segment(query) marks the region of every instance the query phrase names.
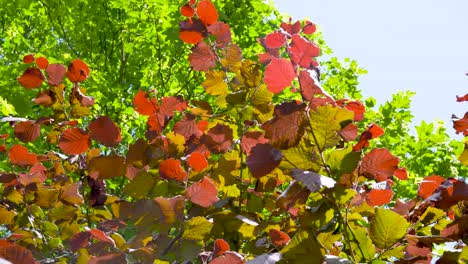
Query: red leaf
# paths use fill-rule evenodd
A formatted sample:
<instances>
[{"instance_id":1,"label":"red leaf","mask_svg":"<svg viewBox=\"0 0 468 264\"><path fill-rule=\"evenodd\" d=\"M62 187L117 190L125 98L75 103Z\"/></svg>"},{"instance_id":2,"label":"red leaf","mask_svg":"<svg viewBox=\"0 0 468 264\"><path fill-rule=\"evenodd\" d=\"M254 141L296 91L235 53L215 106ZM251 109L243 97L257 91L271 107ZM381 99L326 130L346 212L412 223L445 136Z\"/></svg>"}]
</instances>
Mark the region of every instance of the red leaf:
<instances>
[{"instance_id":1,"label":"red leaf","mask_svg":"<svg viewBox=\"0 0 468 264\"><path fill-rule=\"evenodd\" d=\"M164 115L168 117L173 117L175 111L181 112L188 108L187 103L181 96L171 96L169 97L163 97L161 101L161 105L159 111Z\"/></svg>"},{"instance_id":2,"label":"red leaf","mask_svg":"<svg viewBox=\"0 0 468 264\"><path fill-rule=\"evenodd\" d=\"M149 116L150 115L154 115L159 108L158 101L154 98L152 98L151 101L147 98L147 93L146 93L141 90L139 90L137 94L135 96L132 102L135 107L135 110L140 114Z\"/></svg>"},{"instance_id":3,"label":"red leaf","mask_svg":"<svg viewBox=\"0 0 468 264\"><path fill-rule=\"evenodd\" d=\"M453 123L453 127L456 131L456 134L463 133L464 137L468 135L468 113L467 111L462 119L454 120Z\"/></svg>"},{"instance_id":4,"label":"red leaf","mask_svg":"<svg viewBox=\"0 0 468 264\"><path fill-rule=\"evenodd\" d=\"M211 152L216 153L222 153L227 151L230 149L233 142L233 131L229 126L217 123L217 125L209 129L206 135L203 136L203 140L204 144L208 147Z\"/></svg>"},{"instance_id":5,"label":"red leaf","mask_svg":"<svg viewBox=\"0 0 468 264\"><path fill-rule=\"evenodd\" d=\"M299 75L299 82L301 90L301 93L305 100L310 101L314 98L316 94L325 96L327 98L333 101L333 98L322 89L314 71L310 70L302 70Z\"/></svg>"},{"instance_id":6,"label":"red leaf","mask_svg":"<svg viewBox=\"0 0 468 264\"><path fill-rule=\"evenodd\" d=\"M226 24L222 22L216 22L208 27L208 32L211 34L215 36L218 49L219 48L224 48L228 44L231 42L231 33L229 25Z\"/></svg>"},{"instance_id":7,"label":"red leaf","mask_svg":"<svg viewBox=\"0 0 468 264\"><path fill-rule=\"evenodd\" d=\"M373 189L367 194L366 199L367 204L371 206L381 206L389 203L391 200L393 196L393 191L390 189L381 190L377 189Z\"/></svg>"},{"instance_id":8,"label":"red leaf","mask_svg":"<svg viewBox=\"0 0 468 264\"><path fill-rule=\"evenodd\" d=\"M260 131L252 131L244 133L244 134L241 139L241 144L242 150L248 154L250 154L253 147L258 144L267 143L268 141L264 136L264 134Z\"/></svg>"},{"instance_id":9,"label":"red leaf","mask_svg":"<svg viewBox=\"0 0 468 264\"><path fill-rule=\"evenodd\" d=\"M64 78L67 71L64 65L60 64L49 64L46 70L48 77L48 81L49 85L57 86L61 84L62 83Z\"/></svg>"},{"instance_id":10,"label":"red leaf","mask_svg":"<svg viewBox=\"0 0 468 264\"><path fill-rule=\"evenodd\" d=\"M161 177L165 179L169 179L178 181L182 182L186 180L187 176L187 174L183 169L179 160L176 160L172 158L160 162L159 167L159 172Z\"/></svg>"},{"instance_id":11,"label":"red leaf","mask_svg":"<svg viewBox=\"0 0 468 264\"><path fill-rule=\"evenodd\" d=\"M34 54L27 54L29 55L25 55L23 58L23 62L26 64L28 64L34 62L35 59Z\"/></svg>"},{"instance_id":12,"label":"red leaf","mask_svg":"<svg viewBox=\"0 0 468 264\"><path fill-rule=\"evenodd\" d=\"M359 167L359 173L370 179L374 179L378 182L384 181L392 177L395 171L398 167L399 159L391 154L386 148L378 148L374 149L364 156Z\"/></svg>"},{"instance_id":13,"label":"red leaf","mask_svg":"<svg viewBox=\"0 0 468 264\"><path fill-rule=\"evenodd\" d=\"M266 36L263 43L265 44L267 49L274 49L282 47L286 42L286 36L282 33L280 31L276 31L276 32L271 33Z\"/></svg>"},{"instance_id":14,"label":"red leaf","mask_svg":"<svg viewBox=\"0 0 468 264\"><path fill-rule=\"evenodd\" d=\"M0 240L0 261L1 259L4 263L3 259L4 260L10 261L7 263L12 263L14 264L18 263L25 264L34 264L39 263L34 258L32 254L29 250L22 246L11 243L5 240Z\"/></svg>"},{"instance_id":15,"label":"red leaf","mask_svg":"<svg viewBox=\"0 0 468 264\"><path fill-rule=\"evenodd\" d=\"M395 177L396 177L401 180L407 180L408 178L408 176L406 168L402 167L404 168L400 168L396 170L395 171L394 173Z\"/></svg>"},{"instance_id":16,"label":"red leaf","mask_svg":"<svg viewBox=\"0 0 468 264\"><path fill-rule=\"evenodd\" d=\"M196 19L190 19L192 20L188 20L179 22L179 31L180 29L179 35L180 39L186 43L191 44L197 44L206 36L207 32L206 28L200 20Z\"/></svg>"},{"instance_id":17,"label":"red leaf","mask_svg":"<svg viewBox=\"0 0 468 264\"><path fill-rule=\"evenodd\" d=\"M436 175L432 175L424 178L419 187L418 192L418 196L423 197L421 198L426 199L431 196L441 183L445 181L445 178Z\"/></svg>"},{"instance_id":18,"label":"red leaf","mask_svg":"<svg viewBox=\"0 0 468 264\"><path fill-rule=\"evenodd\" d=\"M230 247L228 243L223 239L216 239L214 243L213 254L214 257L219 256L225 253L225 252L230 250Z\"/></svg>"},{"instance_id":19,"label":"red leaf","mask_svg":"<svg viewBox=\"0 0 468 264\"><path fill-rule=\"evenodd\" d=\"M222 255L215 258L208 263L211 264L241 264L245 263L242 257L239 253L230 251L227 251Z\"/></svg>"},{"instance_id":20,"label":"red leaf","mask_svg":"<svg viewBox=\"0 0 468 264\"><path fill-rule=\"evenodd\" d=\"M194 70L201 71L207 71L212 68L216 67L216 55L212 50L210 46L204 42L200 42L193 48L191 53L189 57L190 64Z\"/></svg>"},{"instance_id":21,"label":"red leaf","mask_svg":"<svg viewBox=\"0 0 468 264\"><path fill-rule=\"evenodd\" d=\"M109 147L113 147L118 144L121 140L120 128L107 116L99 116L95 121L91 122L89 126L90 134L90 138L95 140L104 145Z\"/></svg>"},{"instance_id":22,"label":"red leaf","mask_svg":"<svg viewBox=\"0 0 468 264\"><path fill-rule=\"evenodd\" d=\"M192 202L201 206L207 208L211 206L219 200L217 196L218 191L215 185L212 180L205 176L200 181L193 184L187 188L186 193L186 197L192 201Z\"/></svg>"},{"instance_id":23,"label":"red leaf","mask_svg":"<svg viewBox=\"0 0 468 264\"><path fill-rule=\"evenodd\" d=\"M282 22L281 27L281 28L287 32L291 35L293 35L299 33L301 29L301 23L298 21L297 20L294 24Z\"/></svg>"},{"instance_id":24,"label":"red leaf","mask_svg":"<svg viewBox=\"0 0 468 264\"><path fill-rule=\"evenodd\" d=\"M90 146L90 142L89 135L85 132L78 128L71 128L64 131L63 132L59 140L59 146L62 151L66 154L73 155L77 155L86 152Z\"/></svg>"},{"instance_id":25,"label":"red leaf","mask_svg":"<svg viewBox=\"0 0 468 264\"><path fill-rule=\"evenodd\" d=\"M8 153L9 158L11 163L15 165L22 166L31 166L37 163L38 161L37 156L34 154L29 152L26 147L17 144L10 148L10 149Z\"/></svg>"},{"instance_id":26,"label":"red leaf","mask_svg":"<svg viewBox=\"0 0 468 264\"><path fill-rule=\"evenodd\" d=\"M85 80L89 77L89 69L86 63L85 63L79 59L76 59L72 61L68 67L67 76L70 81L75 83L77 82L81 82Z\"/></svg>"},{"instance_id":27,"label":"red leaf","mask_svg":"<svg viewBox=\"0 0 468 264\"><path fill-rule=\"evenodd\" d=\"M269 235L271 240L274 245L281 247L285 246L290 240L290 239L289 235L277 229L271 228L269 231Z\"/></svg>"},{"instance_id":28,"label":"red leaf","mask_svg":"<svg viewBox=\"0 0 468 264\"><path fill-rule=\"evenodd\" d=\"M120 156L114 155L112 156L102 156L96 157L90 160L88 168L89 175L92 179L99 180L108 179L117 177L122 176L126 174L126 170L125 159Z\"/></svg>"},{"instance_id":29,"label":"red leaf","mask_svg":"<svg viewBox=\"0 0 468 264\"><path fill-rule=\"evenodd\" d=\"M33 121L26 121L20 122L15 124L14 128L14 132L17 138L24 142L31 142L37 139L40 135L40 125Z\"/></svg>"},{"instance_id":30,"label":"red leaf","mask_svg":"<svg viewBox=\"0 0 468 264\"><path fill-rule=\"evenodd\" d=\"M113 253L111 254L104 255L98 256L93 256L88 262L88 264L124 264L128 263L126 259L126 257L124 253Z\"/></svg>"},{"instance_id":31,"label":"red leaf","mask_svg":"<svg viewBox=\"0 0 468 264\"><path fill-rule=\"evenodd\" d=\"M267 144L258 144L252 148L250 155L247 158L246 163L253 176L256 178L259 178L266 175L275 169L280 163L283 157L283 155L280 150L273 148L270 144L266 143Z\"/></svg>"},{"instance_id":32,"label":"red leaf","mask_svg":"<svg viewBox=\"0 0 468 264\"><path fill-rule=\"evenodd\" d=\"M365 108L363 104L359 101L355 100L351 100L343 99L337 101L337 104L342 107L344 106L347 109L354 112L354 121L362 121L364 118Z\"/></svg>"},{"instance_id":33,"label":"red leaf","mask_svg":"<svg viewBox=\"0 0 468 264\"><path fill-rule=\"evenodd\" d=\"M306 23L301 31L305 34L313 34L316 30L316 25L311 22L307 20L307 21L304 22Z\"/></svg>"},{"instance_id":34,"label":"red leaf","mask_svg":"<svg viewBox=\"0 0 468 264\"><path fill-rule=\"evenodd\" d=\"M0 144L0 153L5 152L6 152L6 146L4 144Z\"/></svg>"},{"instance_id":35,"label":"red leaf","mask_svg":"<svg viewBox=\"0 0 468 264\"><path fill-rule=\"evenodd\" d=\"M436 201L435 206L446 211L452 206L462 201L468 201L468 184L463 181L453 179L449 179L440 185L433 197L431 197L431 201Z\"/></svg>"},{"instance_id":36,"label":"red leaf","mask_svg":"<svg viewBox=\"0 0 468 264\"><path fill-rule=\"evenodd\" d=\"M320 55L320 48L313 43L299 35L297 34L292 36L292 41L288 50L293 63L297 64L304 68L309 68L314 66L317 64L314 58Z\"/></svg>"},{"instance_id":37,"label":"red leaf","mask_svg":"<svg viewBox=\"0 0 468 264\"><path fill-rule=\"evenodd\" d=\"M205 120L200 120L197 124L198 129L203 132L206 131L207 126L208 128L209 122Z\"/></svg>"},{"instance_id":38,"label":"red leaf","mask_svg":"<svg viewBox=\"0 0 468 264\"><path fill-rule=\"evenodd\" d=\"M468 234L468 215L464 215L462 216L446 226L441 232L442 236L450 238L454 240L457 240L466 238Z\"/></svg>"},{"instance_id":39,"label":"red leaf","mask_svg":"<svg viewBox=\"0 0 468 264\"><path fill-rule=\"evenodd\" d=\"M275 94L279 93L285 89L286 87L290 86L296 75L295 71L290 61L286 59L280 58L272 58L270 62L266 68L265 73L264 82L266 83L268 90Z\"/></svg>"},{"instance_id":40,"label":"red leaf","mask_svg":"<svg viewBox=\"0 0 468 264\"><path fill-rule=\"evenodd\" d=\"M193 7L188 3L186 4L185 5L181 7L180 11L183 16L188 17L192 17L194 15L195 11Z\"/></svg>"},{"instance_id":41,"label":"red leaf","mask_svg":"<svg viewBox=\"0 0 468 264\"><path fill-rule=\"evenodd\" d=\"M407 202L406 203L399 199L397 199L394 207L393 210L394 211L399 214L401 215L405 215L409 213L416 204L416 202L415 200L411 200Z\"/></svg>"},{"instance_id":42,"label":"red leaf","mask_svg":"<svg viewBox=\"0 0 468 264\"><path fill-rule=\"evenodd\" d=\"M38 58L37 58L35 62L36 62L37 67L41 69L45 69L47 68L49 64L48 60L44 57L40 57Z\"/></svg>"},{"instance_id":43,"label":"red leaf","mask_svg":"<svg viewBox=\"0 0 468 264\"><path fill-rule=\"evenodd\" d=\"M36 163L30 170L31 171L27 174L23 173L20 173L18 178L18 182L24 186L26 186L32 183L42 183L46 181L47 177L45 173L47 169L41 164L40 163Z\"/></svg>"},{"instance_id":44,"label":"red leaf","mask_svg":"<svg viewBox=\"0 0 468 264\"><path fill-rule=\"evenodd\" d=\"M175 133L182 135L183 135L187 142L192 136L193 136L197 138L201 136L203 134L203 130L200 130L196 121L196 116L188 113L186 113L184 117L175 124L173 129ZM200 122L203 121L202 119Z\"/></svg>"},{"instance_id":45,"label":"red leaf","mask_svg":"<svg viewBox=\"0 0 468 264\"><path fill-rule=\"evenodd\" d=\"M215 6L208 0L201 0L198 4L196 10L197 15L204 25L208 26L217 22L218 18L218 13Z\"/></svg>"},{"instance_id":46,"label":"red leaf","mask_svg":"<svg viewBox=\"0 0 468 264\"><path fill-rule=\"evenodd\" d=\"M108 243L114 246L115 248L115 242L112 238L108 236L102 231L98 229L93 228L93 229L88 230L92 237L106 243Z\"/></svg>"},{"instance_id":47,"label":"red leaf","mask_svg":"<svg viewBox=\"0 0 468 264\"><path fill-rule=\"evenodd\" d=\"M286 102L275 106L274 115L275 117L262 125L262 127L265 131L265 137L269 139L271 144L275 147L282 149L290 148L298 144L304 134L306 122L305 109L305 104L299 104L295 102Z\"/></svg>"},{"instance_id":48,"label":"red leaf","mask_svg":"<svg viewBox=\"0 0 468 264\"><path fill-rule=\"evenodd\" d=\"M40 87L45 79L44 75L43 74L39 69L34 67L29 67L31 68L26 69L22 76L18 78L19 83L24 87L27 89L31 89Z\"/></svg>"},{"instance_id":49,"label":"red leaf","mask_svg":"<svg viewBox=\"0 0 468 264\"><path fill-rule=\"evenodd\" d=\"M384 134L384 130L376 124L372 124L362 133L358 143L354 146L353 147L353 151L359 151L364 148L369 146L369 140L375 138L376 138Z\"/></svg>"},{"instance_id":50,"label":"red leaf","mask_svg":"<svg viewBox=\"0 0 468 264\"><path fill-rule=\"evenodd\" d=\"M82 248L87 247L89 244L89 240L91 236L91 234L90 233L86 231L87 232L80 232L75 234L71 237L70 237L68 241L70 248L71 251L75 252Z\"/></svg>"},{"instance_id":51,"label":"red leaf","mask_svg":"<svg viewBox=\"0 0 468 264\"><path fill-rule=\"evenodd\" d=\"M204 170L208 165L208 162L203 154L199 152L192 152L189 157L187 163L188 161L188 165L194 169L195 171L200 172Z\"/></svg>"},{"instance_id":52,"label":"red leaf","mask_svg":"<svg viewBox=\"0 0 468 264\"><path fill-rule=\"evenodd\" d=\"M459 102L468 101L468 94L463 95L465 96L456 96L457 100L455 101Z\"/></svg>"},{"instance_id":53,"label":"red leaf","mask_svg":"<svg viewBox=\"0 0 468 264\"><path fill-rule=\"evenodd\" d=\"M339 132L345 141L351 141L356 139L358 134L358 127L354 123L350 123L347 125Z\"/></svg>"}]
</instances>

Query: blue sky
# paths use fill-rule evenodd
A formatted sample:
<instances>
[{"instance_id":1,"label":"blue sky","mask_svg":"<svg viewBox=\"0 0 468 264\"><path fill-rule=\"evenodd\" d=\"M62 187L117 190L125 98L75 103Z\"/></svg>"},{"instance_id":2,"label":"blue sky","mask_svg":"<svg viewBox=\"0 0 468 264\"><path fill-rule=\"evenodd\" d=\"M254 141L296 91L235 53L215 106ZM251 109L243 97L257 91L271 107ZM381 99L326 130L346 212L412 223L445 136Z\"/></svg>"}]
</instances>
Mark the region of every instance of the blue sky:
<instances>
[{"instance_id":1,"label":"blue sky","mask_svg":"<svg viewBox=\"0 0 468 264\"><path fill-rule=\"evenodd\" d=\"M276 7L283 13L290 15L294 20L306 18L318 24L327 43L338 58L350 57L357 60L360 66L368 70L368 74L360 78L360 88L365 96L373 96L380 104L391 98L391 94L399 90L410 90L416 92L412 105L416 125L422 120L430 122L437 118L443 120L448 128L449 134L454 135L450 119L452 114L462 117L468 109L468 103L455 103L456 96L468 93L468 58L468 1L460 0L445 1L423 0L404 1L400 0L385 1L359 0L350 1L326 0L274 0Z\"/></svg>"}]
</instances>

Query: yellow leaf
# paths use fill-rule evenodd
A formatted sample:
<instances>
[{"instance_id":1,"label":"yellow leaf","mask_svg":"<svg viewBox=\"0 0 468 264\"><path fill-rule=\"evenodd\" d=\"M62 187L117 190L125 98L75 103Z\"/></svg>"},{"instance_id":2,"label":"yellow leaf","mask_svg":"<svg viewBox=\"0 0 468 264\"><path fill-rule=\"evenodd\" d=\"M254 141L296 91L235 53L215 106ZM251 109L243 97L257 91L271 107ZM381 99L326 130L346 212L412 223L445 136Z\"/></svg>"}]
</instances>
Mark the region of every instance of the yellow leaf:
<instances>
[{"instance_id":1,"label":"yellow leaf","mask_svg":"<svg viewBox=\"0 0 468 264\"><path fill-rule=\"evenodd\" d=\"M241 67L242 55L241 49L236 45L230 45L226 50L225 55L224 53L224 58L221 59L221 63L227 70L231 72L235 72Z\"/></svg>"},{"instance_id":2,"label":"yellow leaf","mask_svg":"<svg viewBox=\"0 0 468 264\"><path fill-rule=\"evenodd\" d=\"M203 81L202 85L205 89L208 94L215 95L226 95L228 91L228 87L226 82L224 81L225 75L225 73L221 71L210 71L206 73L206 77L205 81Z\"/></svg>"}]
</instances>

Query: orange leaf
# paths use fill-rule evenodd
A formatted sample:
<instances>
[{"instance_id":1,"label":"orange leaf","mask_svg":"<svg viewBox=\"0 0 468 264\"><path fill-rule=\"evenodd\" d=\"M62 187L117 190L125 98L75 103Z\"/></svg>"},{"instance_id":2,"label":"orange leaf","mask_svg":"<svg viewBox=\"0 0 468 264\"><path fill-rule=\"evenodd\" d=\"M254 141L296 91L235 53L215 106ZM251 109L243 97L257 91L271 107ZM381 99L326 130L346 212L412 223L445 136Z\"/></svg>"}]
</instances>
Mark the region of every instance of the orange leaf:
<instances>
[{"instance_id":1,"label":"orange leaf","mask_svg":"<svg viewBox=\"0 0 468 264\"><path fill-rule=\"evenodd\" d=\"M432 175L424 178L419 187L418 192L418 196L423 197L421 198L426 199L431 196L441 183L445 181L445 178L442 177L437 175Z\"/></svg>"},{"instance_id":2,"label":"orange leaf","mask_svg":"<svg viewBox=\"0 0 468 264\"><path fill-rule=\"evenodd\" d=\"M109 147L113 147L121 141L121 137L120 128L107 116L99 116L95 121L91 122L89 126L90 134L90 138L95 140L104 145Z\"/></svg>"},{"instance_id":3,"label":"orange leaf","mask_svg":"<svg viewBox=\"0 0 468 264\"><path fill-rule=\"evenodd\" d=\"M81 82L87 79L89 75L89 69L86 63L85 63L79 59L76 59L72 61L68 67L67 76L70 81L75 83L77 82Z\"/></svg>"},{"instance_id":4,"label":"orange leaf","mask_svg":"<svg viewBox=\"0 0 468 264\"><path fill-rule=\"evenodd\" d=\"M108 236L102 231L98 229L94 228L87 231L91 234L91 236L103 242L108 243L114 246L115 248L115 242L112 238Z\"/></svg>"},{"instance_id":5,"label":"orange leaf","mask_svg":"<svg viewBox=\"0 0 468 264\"><path fill-rule=\"evenodd\" d=\"M86 152L90 146L90 142L89 135L85 132L78 128L71 128L64 131L63 132L59 140L59 146L62 151L66 154L73 155L77 155Z\"/></svg>"},{"instance_id":6,"label":"orange leaf","mask_svg":"<svg viewBox=\"0 0 468 264\"><path fill-rule=\"evenodd\" d=\"M139 90L137 94L135 96L132 102L135 107L135 110L140 114L149 116L150 115L154 115L155 113L159 108L158 101L154 98L152 98L151 101L147 98L147 93L146 93L141 90Z\"/></svg>"},{"instance_id":7,"label":"orange leaf","mask_svg":"<svg viewBox=\"0 0 468 264\"><path fill-rule=\"evenodd\" d=\"M214 243L213 254L213 256L219 256L225 253L225 252L230 250L230 247L228 243L223 239L216 239Z\"/></svg>"},{"instance_id":8,"label":"orange leaf","mask_svg":"<svg viewBox=\"0 0 468 264\"><path fill-rule=\"evenodd\" d=\"M176 160L172 158L165 160L160 163L159 168L160 176L165 179L170 179L182 182L186 180L187 176L187 174L183 169L179 160Z\"/></svg>"},{"instance_id":9,"label":"orange leaf","mask_svg":"<svg viewBox=\"0 0 468 264\"><path fill-rule=\"evenodd\" d=\"M194 169L195 171L200 172L204 170L208 165L208 162L203 154L199 152L194 152L192 153L191 153L189 158L188 159L188 165Z\"/></svg>"},{"instance_id":10,"label":"orange leaf","mask_svg":"<svg viewBox=\"0 0 468 264\"><path fill-rule=\"evenodd\" d=\"M290 239L289 235L279 230L272 228L269 230L269 234L273 244L274 244L277 246L285 246L290 240Z\"/></svg>"},{"instance_id":11,"label":"orange leaf","mask_svg":"<svg viewBox=\"0 0 468 264\"><path fill-rule=\"evenodd\" d=\"M395 169L394 176L401 180L405 180L408 179L408 176L406 168L402 167L404 168L400 168L396 170Z\"/></svg>"},{"instance_id":12,"label":"orange leaf","mask_svg":"<svg viewBox=\"0 0 468 264\"><path fill-rule=\"evenodd\" d=\"M49 64L48 60L44 57L40 57L36 59L36 64L38 67L38 68L42 69L46 69Z\"/></svg>"},{"instance_id":13,"label":"orange leaf","mask_svg":"<svg viewBox=\"0 0 468 264\"><path fill-rule=\"evenodd\" d=\"M43 74L39 69L34 67L29 67L31 68L26 69L22 76L18 78L19 83L24 87L27 89L31 89L40 87L45 79L44 75Z\"/></svg>"},{"instance_id":14,"label":"orange leaf","mask_svg":"<svg viewBox=\"0 0 468 264\"><path fill-rule=\"evenodd\" d=\"M179 22L179 28L180 32L179 35L180 39L186 43L191 44L197 44L205 37L207 33L206 28L200 20L196 19L192 19L188 20Z\"/></svg>"},{"instance_id":15,"label":"orange leaf","mask_svg":"<svg viewBox=\"0 0 468 264\"><path fill-rule=\"evenodd\" d=\"M393 196L393 191L390 189L386 189L382 190L378 189L374 189L370 191L366 197L366 201L368 205L373 206L381 206L389 203L391 200Z\"/></svg>"},{"instance_id":16,"label":"orange leaf","mask_svg":"<svg viewBox=\"0 0 468 264\"><path fill-rule=\"evenodd\" d=\"M186 196L194 203L206 208L220 200L217 196L218 191L215 185L210 179L205 176L200 181L193 184L186 190Z\"/></svg>"},{"instance_id":17,"label":"orange leaf","mask_svg":"<svg viewBox=\"0 0 468 264\"><path fill-rule=\"evenodd\" d=\"M10 148L8 155L12 164L22 166L31 166L38 162L37 156L34 154L29 152L26 147L17 144Z\"/></svg>"},{"instance_id":18,"label":"orange leaf","mask_svg":"<svg viewBox=\"0 0 468 264\"><path fill-rule=\"evenodd\" d=\"M23 58L23 62L26 64L28 64L34 62L35 59L34 54L27 54L29 55L25 55Z\"/></svg>"},{"instance_id":19,"label":"orange leaf","mask_svg":"<svg viewBox=\"0 0 468 264\"><path fill-rule=\"evenodd\" d=\"M211 1L207 0L201 0L198 4L196 10L197 15L204 25L208 26L217 22L218 18L218 13L216 9L216 8Z\"/></svg>"},{"instance_id":20,"label":"orange leaf","mask_svg":"<svg viewBox=\"0 0 468 264\"><path fill-rule=\"evenodd\" d=\"M180 11L183 16L188 17L192 17L194 15L195 11L193 7L188 3L183 6L182 7Z\"/></svg>"},{"instance_id":21,"label":"orange leaf","mask_svg":"<svg viewBox=\"0 0 468 264\"><path fill-rule=\"evenodd\" d=\"M392 177L395 171L398 167L399 159L391 154L386 148L376 148L364 156L359 167L359 174L363 175L370 179L374 179L378 182L384 181Z\"/></svg>"},{"instance_id":22,"label":"orange leaf","mask_svg":"<svg viewBox=\"0 0 468 264\"><path fill-rule=\"evenodd\" d=\"M289 60L281 58L276 58L272 58L265 71L264 81L266 84L269 91L275 94L279 93L285 89L286 87L290 86L292 82L296 76L295 70L294 70L293 66Z\"/></svg>"}]
</instances>

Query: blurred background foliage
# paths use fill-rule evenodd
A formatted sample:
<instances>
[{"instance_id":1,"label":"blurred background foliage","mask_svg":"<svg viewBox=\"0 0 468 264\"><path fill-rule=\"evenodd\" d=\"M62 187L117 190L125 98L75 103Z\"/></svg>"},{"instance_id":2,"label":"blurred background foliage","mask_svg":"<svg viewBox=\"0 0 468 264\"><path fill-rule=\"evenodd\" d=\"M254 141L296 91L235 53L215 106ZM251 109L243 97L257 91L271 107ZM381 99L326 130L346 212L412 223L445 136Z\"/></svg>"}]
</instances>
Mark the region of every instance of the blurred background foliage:
<instances>
[{"instance_id":1,"label":"blurred background foliage","mask_svg":"<svg viewBox=\"0 0 468 264\"><path fill-rule=\"evenodd\" d=\"M12 116L31 117L46 113L30 101L38 91L26 90L17 83L16 79L28 67L21 62L24 55L32 53L48 58L52 62L68 64L73 58L80 58L91 67L91 78L84 84L88 94L95 97L94 116L108 115L120 125L124 142L130 143L135 139L143 136L145 120L135 114L131 102L138 89L158 91L158 96L169 95L182 95L187 99L206 100L201 83L204 77L202 73L191 70L187 58L190 49L180 41L178 35L178 22L182 19L178 9L187 1L147 0L81 0L74 1L52 0L12 0L3 2L0 11L0 116ZM467 170L460 165L456 157L463 150L463 143L450 139L441 122L423 123L414 127L410 107L412 92L399 92L383 105L377 106L373 98L368 98L359 91L359 77L367 72L354 60L336 58L319 33L313 37L323 50L320 59L323 87L335 98L352 98L362 100L367 106L366 124L376 123L385 129L385 135L372 143L378 147L386 147L403 161L411 176L410 181L396 183L399 197L413 197L417 189L414 184L419 182L424 176L435 174L447 177L451 176L466 175ZM272 4L259 0L214 0L215 4L220 13L220 20L229 24L233 32L233 41L240 46L245 58L254 58L264 50L257 42L257 38L279 28L280 23L288 17L279 13ZM50 147L45 144L34 144L31 150L39 152ZM0 133L12 132L7 121L0 125ZM1 159L0 168L7 166L7 159Z\"/></svg>"}]
</instances>

